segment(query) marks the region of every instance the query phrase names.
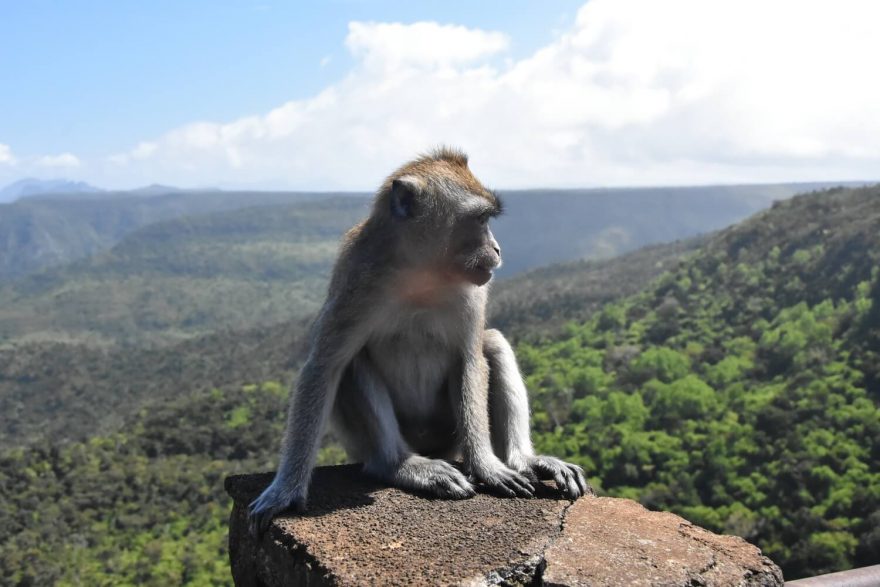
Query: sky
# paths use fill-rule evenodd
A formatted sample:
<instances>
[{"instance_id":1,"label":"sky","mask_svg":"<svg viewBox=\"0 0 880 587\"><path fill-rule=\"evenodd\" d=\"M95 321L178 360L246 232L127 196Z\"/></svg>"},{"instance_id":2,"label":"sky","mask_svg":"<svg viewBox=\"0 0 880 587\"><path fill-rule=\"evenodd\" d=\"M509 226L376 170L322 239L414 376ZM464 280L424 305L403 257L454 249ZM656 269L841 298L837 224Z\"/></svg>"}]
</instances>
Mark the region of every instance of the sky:
<instances>
[{"instance_id":1,"label":"sky","mask_svg":"<svg viewBox=\"0 0 880 587\"><path fill-rule=\"evenodd\" d=\"M874 73L880 49L880 4L871 0L774 0L770 1L644 0L433 2L334 0L322 2L208 1L130 3L73 1L59 2L0 0L0 186L25 177L75 179L110 188L130 188L155 183L192 187L283 189L374 189L388 173L407 160L440 144L457 146L469 153L473 171L492 186L500 188L665 185L880 179L880 77Z\"/></svg>"}]
</instances>

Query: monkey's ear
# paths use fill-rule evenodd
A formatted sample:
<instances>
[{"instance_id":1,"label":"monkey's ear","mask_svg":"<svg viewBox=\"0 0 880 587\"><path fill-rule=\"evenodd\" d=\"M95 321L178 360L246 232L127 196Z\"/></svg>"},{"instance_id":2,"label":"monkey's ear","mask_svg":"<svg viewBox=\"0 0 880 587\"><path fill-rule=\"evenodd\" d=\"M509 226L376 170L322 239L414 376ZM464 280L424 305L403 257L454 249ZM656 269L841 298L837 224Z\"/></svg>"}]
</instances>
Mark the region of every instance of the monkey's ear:
<instances>
[{"instance_id":1,"label":"monkey's ear","mask_svg":"<svg viewBox=\"0 0 880 587\"><path fill-rule=\"evenodd\" d=\"M413 177L405 176L393 180L391 188L390 207L392 215L397 218L411 218L415 212L415 200L419 187L417 180Z\"/></svg>"}]
</instances>

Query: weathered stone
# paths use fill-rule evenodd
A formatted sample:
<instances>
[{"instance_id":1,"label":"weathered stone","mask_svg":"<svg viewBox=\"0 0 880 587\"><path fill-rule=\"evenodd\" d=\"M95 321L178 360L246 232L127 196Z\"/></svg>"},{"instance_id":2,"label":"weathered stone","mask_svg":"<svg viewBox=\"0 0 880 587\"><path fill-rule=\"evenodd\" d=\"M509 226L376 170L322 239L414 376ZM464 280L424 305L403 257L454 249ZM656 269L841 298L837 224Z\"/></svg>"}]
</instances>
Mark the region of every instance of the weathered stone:
<instances>
[{"instance_id":1,"label":"weathered stone","mask_svg":"<svg viewBox=\"0 0 880 587\"><path fill-rule=\"evenodd\" d=\"M782 572L753 545L738 537L718 535L696 526L675 514L649 511L635 501L611 498L578 499L566 512L562 534L545 552L544 583L548 585L635 586L670 585L782 585Z\"/></svg>"},{"instance_id":2,"label":"weathered stone","mask_svg":"<svg viewBox=\"0 0 880 587\"><path fill-rule=\"evenodd\" d=\"M258 542L247 531L246 507L272 479L272 474L229 477L225 485L235 501L230 526L230 554L234 580L238 586L323 585L551 584L564 585L782 585L781 573L759 550L741 539L713 534L671 514L649 512L633 501L607 498L583 498L574 504L557 498L551 487L543 487L536 499L505 499L482 494L464 501L431 500L386 487L363 476L358 466L317 468L312 483L308 513L280 516Z\"/></svg>"}]
</instances>

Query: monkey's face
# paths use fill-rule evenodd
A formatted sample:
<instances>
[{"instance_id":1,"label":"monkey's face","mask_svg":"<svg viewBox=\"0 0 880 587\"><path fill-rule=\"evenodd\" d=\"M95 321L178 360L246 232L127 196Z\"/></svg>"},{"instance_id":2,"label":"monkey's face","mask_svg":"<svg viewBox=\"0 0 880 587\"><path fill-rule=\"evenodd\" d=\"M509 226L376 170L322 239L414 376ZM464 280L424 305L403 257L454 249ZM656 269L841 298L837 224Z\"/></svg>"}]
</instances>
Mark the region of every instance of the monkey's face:
<instances>
[{"instance_id":1,"label":"monkey's face","mask_svg":"<svg viewBox=\"0 0 880 587\"><path fill-rule=\"evenodd\" d=\"M502 262L500 247L489 227L489 219L494 215L492 210L480 210L459 215L452 228L451 249L451 260L452 268L465 280L477 286L481 286L487 283L492 277L494 271L501 266Z\"/></svg>"},{"instance_id":2,"label":"monkey's face","mask_svg":"<svg viewBox=\"0 0 880 587\"><path fill-rule=\"evenodd\" d=\"M464 282L479 286L485 285L502 262L500 247L489 227L489 220L501 213L501 203L497 195L484 188L475 181L459 182L444 176L445 181L430 181L423 177L406 176L393 180L390 193L391 213L403 238L403 248L410 265L418 265L446 276L445 281Z\"/></svg>"}]
</instances>

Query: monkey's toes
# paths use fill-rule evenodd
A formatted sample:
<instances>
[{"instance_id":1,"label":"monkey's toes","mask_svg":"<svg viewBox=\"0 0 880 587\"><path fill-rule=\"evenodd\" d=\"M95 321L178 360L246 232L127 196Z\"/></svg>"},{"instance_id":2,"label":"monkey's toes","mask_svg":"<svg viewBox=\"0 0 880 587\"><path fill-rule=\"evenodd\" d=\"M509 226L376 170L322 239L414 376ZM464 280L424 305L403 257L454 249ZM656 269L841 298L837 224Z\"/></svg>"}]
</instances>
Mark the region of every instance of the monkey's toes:
<instances>
[{"instance_id":1,"label":"monkey's toes","mask_svg":"<svg viewBox=\"0 0 880 587\"><path fill-rule=\"evenodd\" d=\"M510 469L502 469L480 479L487 487L491 491L507 497L530 497L534 496L535 488L526 476Z\"/></svg>"},{"instance_id":2,"label":"monkey's toes","mask_svg":"<svg viewBox=\"0 0 880 587\"><path fill-rule=\"evenodd\" d=\"M432 496L447 499L465 499L475 495L475 490L471 484L460 471L448 462L438 459L429 459L415 455L407 460L395 474L393 481L397 486L425 493Z\"/></svg>"},{"instance_id":3,"label":"monkey's toes","mask_svg":"<svg viewBox=\"0 0 880 587\"><path fill-rule=\"evenodd\" d=\"M576 465L568 463L554 457L542 456L536 456L530 464L531 468L540 478L553 480L560 492L570 499L576 499L584 495L595 493L587 482L582 468Z\"/></svg>"},{"instance_id":4,"label":"monkey's toes","mask_svg":"<svg viewBox=\"0 0 880 587\"><path fill-rule=\"evenodd\" d=\"M463 479L459 481L452 478L434 480L431 492L440 497L448 499L464 499L473 497L476 493L471 484Z\"/></svg>"}]
</instances>

